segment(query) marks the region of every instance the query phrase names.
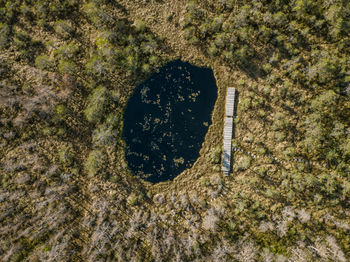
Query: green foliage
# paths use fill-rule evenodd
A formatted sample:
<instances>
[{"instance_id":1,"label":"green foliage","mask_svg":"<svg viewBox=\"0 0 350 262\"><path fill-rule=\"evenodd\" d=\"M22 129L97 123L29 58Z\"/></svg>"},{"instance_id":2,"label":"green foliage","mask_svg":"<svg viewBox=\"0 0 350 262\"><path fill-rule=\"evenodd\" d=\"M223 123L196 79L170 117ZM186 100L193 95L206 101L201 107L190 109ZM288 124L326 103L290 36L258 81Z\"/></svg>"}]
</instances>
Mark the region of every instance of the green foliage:
<instances>
[{"instance_id":1,"label":"green foliage","mask_svg":"<svg viewBox=\"0 0 350 262\"><path fill-rule=\"evenodd\" d=\"M186 40L190 40L191 38L195 36L195 27L192 26L190 27L185 28L184 32L184 36Z\"/></svg>"},{"instance_id":2,"label":"green foliage","mask_svg":"<svg viewBox=\"0 0 350 262\"><path fill-rule=\"evenodd\" d=\"M77 74L78 70L77 66L74 62L66 60L60 60L59 63L58 67L58 71L62 74Z\"/></svg>"},{"instance_id":3,"label":"green foliage","mask_svg":"<svg viewBox=\"0 0 350 262\"><path fill-rule=\"evenodd\" d=\"M83 5L83 10L87 16L89 20L95 27L100 28L110 25L113 25L115 19L110 15L106 12L96 6L95 3L91 2Z\"/></svg>"},{"instance_id":4,"label":"green foliage","mask_svg":"<svg viewBox=\"0 0 350 262\"><path fill-rule=\"evenodd\" d=\"M41 56L37 56L35 60L35 65L39 68L43 70L48 70L52 69L53 65L53 61L51 60L49 56L45 55L39 55Z\"/></svg>"},{"instance_id":5,"label":"green foliage","mask_svg":"<svg viewBox=\"0 0 350 262\"><path fill-rule=\"evenodd\" d=\"M215 148L216 149L212 151L211 156L211 162L215 164L219 164L220 163L222 150L220 146L218 146Z\"/></svg>"},{"instance_id":6,"label":"green foliage","mask_svg":"<svg viewBox=\"0 0 350 262\"><path fill-rule=\"evenodd\" d=\"M14 44L17 48L21 50L25 49L30 45L31 39L28 35L22 32L16 32L14 40Z\"/></svg>"},{"instance_id":7,"label":"green foliage","mask_svg":"<svg viewBox=\"0 0 350 262\"><path fill-rule=\"evenodd\" d=\"M209 48L208 51L208 52L211 56L215 56L218 55L218 50L214 43L212 43Z\"/></svg>"},{"instance_id":8,"label":"green foliage","mask_svg":"<svg viewBox=\"0 0 350 262\"><path fill-rule=\"evenodd\" d=\"M93 55L89 60L86 65L87 72L93 75L95 75L99 77L105 77L108 72L107 68L107 64L104 62L103 58L96 55Z\"/></svg>"},{"instance_id":9,"label":"green foliage","mask_svg":"<svg viewBox=\"0 0 350 262\"><path fill-rule=\"evenodd\" d=\"M104 115L106 113L107 107L110 101L110 93L107 88L103 86L99 86L93 90L92 94L88 97L88 101L86 109L85 108L84 113L86 117L89 122L94 123L101 122Z\"/></svg>"},{"instance_id":10,"label":"green foliage","mask_svg":"<svg viewBox=\"0 0 350 262\"><path fill-rule=\"evenodd\" d=\"M77 55L79 51L79 47L75 44L72 41L71 43L62 45L58 49L54 51L55 56L60 60L66 60L74 59Z\"/></svg>"},{"instance_id":11,"label":"green foliage","mask_svg":"<svg viewBox=\"0 0 350 262\"><path fill-rule=\"evenodd\" d=\"M0 50L8 47L10 40L10 36L11 30L10 26L4 23L0 23Z\"/></svg>"},{"instance_id":12,"label":"green foliage","mask_svg":"<svg viewBox=\"0 0 350 262\"><path fill-rule=\"evenodd\" d=\"M105 146L116 145L121 134L122 126L121 118L120 118L119 114L113 113L109 115L104 123L99 125L93 132L92 140L94 145L99 146Z\"/></svg>"},{"instance_id":13,"label":"green foliage","mask_svg":"<svg viewBox=\"0 0 350 262\"><path fill-rule=\"evenodd\" d=\"M133 193L128 197L127 202L129 205L134 206L138 204L140 200L138 196L135 194Z\"/></svg>"},{"instance_id":14,"label":"green foliage","mask_svg":"<svg viewBox=\"0 0 350 262\"><path fill-rule=\"evenodd\" d=\"M134 25L136 32L144 32L146 29L146 27L145 23L141 20L135 20L134 23Z\"/></svg>"},{"instance_id":15,"label":"green foliage","mask_svg":"<svg viewBox=\"0 0 350 262\"><path fill-rule=\"evenodd\" d=\"M66 106L62 104L58 105L57 105L55 110L55 114L52 119L54 123L58 123L66 121L68 116L71 114L71 110Z\"/></svg>"},{"instance_id":16,"label":"green foliage","mask_svg":"<svg viewBox=\"0 0 350 262\"><path fill-rule=\"evenodd\" d=\"M73 164L74 158L74 152L72 147L70 146L63 146L58 152L59 159L61 163L65 166L71 166Z\"/></svg>"},{"instance_id":17,"label":"green foliage","mask_svg":"<svg viewBox=\"0 0 350 262\"><path fill-rule=\"evenodd\" d=\"M62 38L67 39L71 38L73 35L75 31L75 30L70 22L71 21L67 21L59 20L60 21L56 21L55 24L54 29L55 27L55 32L61 36Z\"/></svg>"},{"instance_id":18,"label":"green foliage","mask_svg":"<svg viewBox=\"0 0 350 262\"><path fill-rule=\"evenodd\" d=\"M100 171L101 171L104 166L105 159L105 155L104 154L101 150L97 149L93 149L89 154L88 157L85 162L84 166L87 173L89 177L93 177L94 176Z\"/></svg>"},{"instance_id":19,"label":"green foliage","mask_svg":"<svg viewBox=\"0 0 350 262\"><path fill-rule=\"evenodd\" d=\"M274 116L274 121L271 128L276 131L277 130L282 130L288 127L289 126L289 122L288 117L287 117L282 113L276 113Z\"/></svg>"},{"instance_id":20,"label":"green foliage","mask_svg":"<svg viewBox=\"0 0 350 262\"><path fill-rule=\"evenodd\" d=\"M293 156L295 156L296 151L294 147L289 147L285 149L283 153L286 159L290 160Z\"/></svg>"},{"instance_id":21,"label":"green foliage","mask_svg":"<svg viewBox=\"0 0 350 262\"><path fill-rule=\"evenodd\" d=\"M210 186L210 182L208 178L202 178L201 181L201 185L206 187Z\"/></svg>"},{"instance_id":22,"label":"green foliage","mask_svg":"<svg viewBox=\"0 0 350 262\"><path fill-rule=\"evenodd\" d=\"M251 165L252 158L249 156L243 156L239 158L237 163L236 164L236 168L238 171L243 170L247 170Z\"/></svg>"}]
</instances>

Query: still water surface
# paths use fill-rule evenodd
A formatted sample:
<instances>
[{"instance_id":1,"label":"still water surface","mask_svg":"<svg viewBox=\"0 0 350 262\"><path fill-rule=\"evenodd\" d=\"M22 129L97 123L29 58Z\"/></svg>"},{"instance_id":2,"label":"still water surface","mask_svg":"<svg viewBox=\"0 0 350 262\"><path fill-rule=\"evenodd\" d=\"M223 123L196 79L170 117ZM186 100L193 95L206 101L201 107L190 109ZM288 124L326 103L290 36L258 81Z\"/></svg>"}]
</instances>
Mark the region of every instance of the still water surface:
<instances>
[{"instance_id":1,"label":"still water surface","mask_svg":"<svg viewBox=\"0 0 350 262\"><path fill-rule=\"evenodd\" d=\"M128 103L124 116L124 123L123 136L126 143L126 158L129 167L134 174L153 183L171 180L187 168L191 167L198 157L206 133L211 122L211 115L217 96L217 87L212 70L194 66L188 63L177 60L167 64L136 88Z\"/></svg>"}]
</instances>

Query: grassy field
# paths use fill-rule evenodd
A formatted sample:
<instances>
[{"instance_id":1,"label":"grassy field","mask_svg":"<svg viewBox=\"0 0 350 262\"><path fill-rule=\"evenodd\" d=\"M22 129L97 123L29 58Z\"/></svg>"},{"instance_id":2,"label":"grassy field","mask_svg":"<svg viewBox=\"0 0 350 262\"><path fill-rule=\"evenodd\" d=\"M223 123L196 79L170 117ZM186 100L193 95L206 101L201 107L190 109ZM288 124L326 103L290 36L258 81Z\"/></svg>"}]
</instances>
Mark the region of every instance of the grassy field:
<instances>
[{"instance_id":1,"label":"grassy field","mask_svg":"<svg viewBox=\"0 0 350 262\"><path fill-rule=\"evenodd\" d=\"M345 1L216 1L149 0L121 1L94 0L0 1L0 261L348 261L350 257L350 100L350 5ZM124 157L125 144L121 137L124 109L135 87L164 64L178 58L194 65L213 69L218 88L218 96L212 115L212 122L195 165L170 181L153 185L131 175ZM226 87L235 87L238 93L233 145L259 157L238 151L234 151L234 171L224 178L220 170ZM313 161L313 165L295 162L295 158Z\"/></svg>"}]
</instances>

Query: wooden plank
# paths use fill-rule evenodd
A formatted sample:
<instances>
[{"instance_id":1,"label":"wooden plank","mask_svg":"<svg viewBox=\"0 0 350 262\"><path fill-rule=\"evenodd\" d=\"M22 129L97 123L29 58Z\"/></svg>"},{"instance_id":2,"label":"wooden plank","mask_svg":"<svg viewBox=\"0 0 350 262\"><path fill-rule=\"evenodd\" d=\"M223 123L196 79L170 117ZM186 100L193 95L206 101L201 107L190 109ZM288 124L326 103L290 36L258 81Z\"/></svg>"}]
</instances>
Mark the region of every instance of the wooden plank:
<instances>
[{"instance_id":1,"label":"wooden plank","mask_svg":"<svg viewBox=\"0 0 350 262\"><path fill-rule=\"evenodd\" d=\"M235 94L235 89L233 88L228 88L227 91L226 97L225 114L224 127L223 134L224 138L223 143L222 164L222 170L227 176L231 169L231 155L232 145L233 123L234 112Z\"/></svg>"},{"instance_id":2,"label":"wooden plank","mask_svg":"<svg viewBox=\"0 0 350 262\"><path fill-rule=\"evenodd\" d=\"M229 88L227 89L226 102L226 116L231 117L235 116L234 115L234 107L235 93L235 89L233 88Z\"/></svg>"}]
</instances>

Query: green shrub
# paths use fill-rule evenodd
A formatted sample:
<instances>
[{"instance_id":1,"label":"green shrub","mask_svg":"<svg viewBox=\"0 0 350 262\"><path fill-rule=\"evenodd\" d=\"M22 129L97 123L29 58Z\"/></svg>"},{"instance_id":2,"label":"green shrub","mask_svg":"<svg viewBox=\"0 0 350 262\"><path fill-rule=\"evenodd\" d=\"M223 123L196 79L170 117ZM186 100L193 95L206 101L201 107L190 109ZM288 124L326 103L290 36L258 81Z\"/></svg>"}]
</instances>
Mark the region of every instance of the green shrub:
<instances>
[{"instance_id":1,"label":"green shrub","mask_svg":"<svg viewBox=\"0 0 350 262\"><path fill-rule=\"evenodd\" d=\"M224 51L223 54L225 59L229 61L232 61L234 56L233 57L233 52L231 51Z\"/></svg>"},{"instance_id":2,"label":"green shrub","mask_svg":"<svg viewBox=\"0 0 350 262\"><path fill-rule=\"evenodd\" d=\"M258 167L256 171L261 178L263 178L267 175L267 171L268 171L266 167Z\"/></svg>"},{"instance_id":3,"label":"green shrub","mask_svg":"<svg viewBox=\"0 0 350 262\"><path fill-rule=\"evenodd\" d=\"M107 88L103 86L100 86L95 89L94 89L92 93L89 97L88 99L88 103L86 108L84 111L86 117L88 121L92 123L96 123L100 121L103 117L104 113L105 115L107 105L109 104L110 94Z\"/></svg>"},{"instance_id":4,"label":"green shrub","mask_svg":"<svg viewBox=\"0 0 350 262\"><path fill-rule=\"evenodd\" d=\"M186 28L185 28L183 32L184 34L184 38L187 40L191 39L194 35L195 37L195 28L194 26L190 26Z\"/></svg>"},{"instance_id":5,"label":"green shrub","mask_svg":"<svg viewBox=\"0 0 350 262\"><path fill-rule=\"evenodd\" d=\"M65 45L67 44L63 45L56 50L54 52L55 56L56 56L61 60L68 60L72 59L76 56L79 51L79 47L73 43L69 43L71 44Z\"/></svg>"},{"instance_id":6,"label":"green shrub","mask_svg":"<svg viewBox=\"0 0 350 262\"><path fill-rule=\"evenodd\" d=\"M245 98L241 99L240 103L239 103L242 109L243 110L250 109L252 106L252 100L249 98Z\"/></svg>"},{"instance_id":7,"label":"green shrub","mask_svg":"<svg viewBox=\"0 0 350 262\"><path fill-rule=\"evenodd\" d=\"M210 186L210 182L208 178L204 177L206 178L202 178L201 181L201 185L206 187Z\"/></svg>"},{"instance_id":8,"label":"green shrub","mask_svg":"<svg viewBox=\"0 0 350 262\"><path fill-rule=\"evenodd\" d=\"M56 21L55 24L54 29L55 27L55 32L65 39L68 39L73 36L75 30L74 29L71 23L72 22L60 20L58 21Z\"/></svg>"},{"instance_id":9,"label":"green shrub","mask_svg":"<svg viewBox=\"0 0 350 262\"><path fill-rule=\"evenodd\" d=\"M280 113L276 113L274 116L274 121L271 127L273 131L281 130L287 128L289 124L289 120L288 119L284 114Z\"/></svg>"},{"instance_id":10,"label":"green shrub","mask_svg":"<svg viewBox=\"0 0 350 262\"><path fill-rule=\"evenodd\" d=\"M276 142L282 142L286 137L285 133L282 131L278 131L274 133L274 138Z\"/></svg>"},{"instance_id":11,"label":"green shrub","mask_svg":"<svg viewBox=\"0 0 350 262\"><path fill-rule=\"evenodd\" d=\"M246 64L248 63L249 55L249 47L246 45L244 45L238 49L234 52L234 57L235 61L239 64Z\"/></svg>"},{"instance_id":12,"label":"green shrub","mask_svg":"<svg viewBox=\"0 0 350 262\"><path fill-rule=\"evenodd\" d=\"M135 20L133 25L134 25L136 31L139 32L144 32L146 29L146 27L145 23L141 20Z\"/></svg>"},{"instance_id":13,"label":"green shrub","mask_svg":"<svg viewBox=\"0 0 350 262\"><path fill-rule=\"evenodd\" d=\"M286 159L290 160L293 156L295 156L296 151L295 148L295 147L289 147L285 149L283 153Z\"/></svg>"},{"instance_id":14,"label":"green shrub","mask_svg":"<svg viewBox=\"0 0 350 262\"><path fill-rule=\"evenodd\" d=\"M98 28L104 27L105 26L112 25L115 21L115 19L107 13L105 12L94 4L95 3L90 2L83 5L83 10L92 24Z\"/></svg>"},{"instance_id":15,"label":"green shrub","mask_svg":"<svg viewBox=\"0 0 350 262\"><path fill-rule=\"evenodd\" d=\"M14 41L14 45L19 49L21 50L25 49L30 45L31 39L27 34L21 32L17 32L15 35Z\"/></svg>"},{"instance_id":16,"label":"green shrub","mask_svg":"<svg viewBox=\"0 0 350 262\"><path fill-rule=\"evenodd\" d=\"M214 56L218 55L219 52L217 48L214 43L211 43L210 48L209 46L208 51L209 55Z\"/></svg>"},{"instance_id":17,"label":"green shrub","mask_svg":"<svg viewBox=\"0 0 350 262\"><path fill-rule=\"evenodd\" d=\"M1 23L0 24L0 49L4 49L4 48L8 47L8 46L10 39L10 34L11 30L9 26L7 24Z\"/></svg>"},{"instance_id":18,"label":"green shrub","mask_svg":"<svg viewBox=\"0 0 350 262\"><path fill-rule=\"evenodd\" d=\"M210 158L212 163L217 164L219 164L220 163L222 150L220 146L218 146L215 148L216 149L212 151L211 154Z\"/></svg>"},{"instance_id":19,"label":"green shrub","mask_svg":"<svg viewBox=\"0 0 350 262\"><path fill-rule=\"evenodd\" d=\"M251 165L252 158L249 156L242 156L238 161L236 164L236 168L238 171L241 170L247 170Z\"/></svg>"},{"instance_id":20,"label":"green shrub","mask_svg":"<svg viewBox=\"0 0 350 262\"><path fill-rule=\"evenodd\" d=\"M55 114L52 120L53 120L54 123L58 123L62 121L65 121L70 113L71 113L70 109L65 106L66 105L61 104L57 106L56 105Z\"/></svg>"},{"instance_id":21,"label":"green shrub","mask_svg":"<svg viewBox=\"0 0 350 262\"><path fill-rule=\"evenodd\" d=\"M108 72L107 68L107 64L104 61L102 57L95 55L89 59L89 60L86 65L86 68L88 72L89 73L96 76L101 77L102 77L106 76Z\"/></svg>"},{"instance_id":22,"label":"green shrub","mask_svg":"<svg viewBox=\"0 0 350 262\"><path fill-rule=\"evenodd\" d=\"M117 140L120 134L118 128L114 128L104 123L104 124L99 125L93 132L92 139L94 145L99 146L107 146L114 145L116 144L118 140Z\"/></svg>"},{"instance_id":23,"label":"green shrub","mask_svg":"<svg viewBox=\"0 0 350 262\"><path fill-rule=\"evenodd\" d=\"M71 166L73 164L74 158L74 153L72 147L68 146L63 146L59 151L58 153L59 159L62 164L66 166Z\"/></svg>"},{"instance_id":24,"label":"green shrub","mask_svg":"<svg viewBox=\"0 0 350 262\"><path fill-rule=\"evenodd\" d=\"M78 69L75 63L71 61L65 60L60 60L58 67L58 71L62 74L76 74Z\"/></svg>"},{"instance_id":25,"label":"green shrub","mask_svg":"<svg viewBox=\"0 0 350 262\"><path fill-rule=\"evenodd\" d=\"M101 150L95 149L90 152L88 157L85 162L84 166L87 173L89 177L95 176L103 167L104 162L105 158L104 154Z\"/></svg>"},{"instance_id":26,"label":"green shrub","mask_svg":"<svg viewBox=\"0 0 350 262\"><path fill-rule=\"evenodd\" d=\"M132 206L134 206L138 204L142 200L142 196L140 195L136 195L135 193L131 193L127 199L127 203Z\"/></svg>"},{"instance_id":27,"label":"green shrub","mask_svg":"<svg viewBox=\"0 0 350 262\"><path fill-rule=\"evenodd\" d=\"M260 145L257 149L257 153L261 155L265 155L267 151L265 147L261 146Z\"/></svg>"},{"instance_id":28,"label":"green shrub","mask_svg":"<svg viewBox=\"0 0 350 262\"><path fill-rule=\"evenodd\" d=\"M151 72L151 68L149 64L143 64L142 67L142 72L146 74L149 74Z\"/></svg>"},{"instance_id":29,"label":"green shrub","mask_svg":"<svg viewBox=\"0 0 350 262\"><path fill-rule=\"evenodd\" d=\"M53 63L49 56L46 55L36 56L35 63L36 67L37 67L43 70L47 70L52 69L53 65Z\"/></svg>"},{"instance_id":30,"label":"green shrub","mask_svg":"<svg viewBox=\"0 0 350 262\"><path fill-rule=\"evenodd\" d=\"M149 58L149 63L152 65L158 65L159 63L159 58L157 56L153 55L152 54Z\"/></svg>"}]
</instances>

